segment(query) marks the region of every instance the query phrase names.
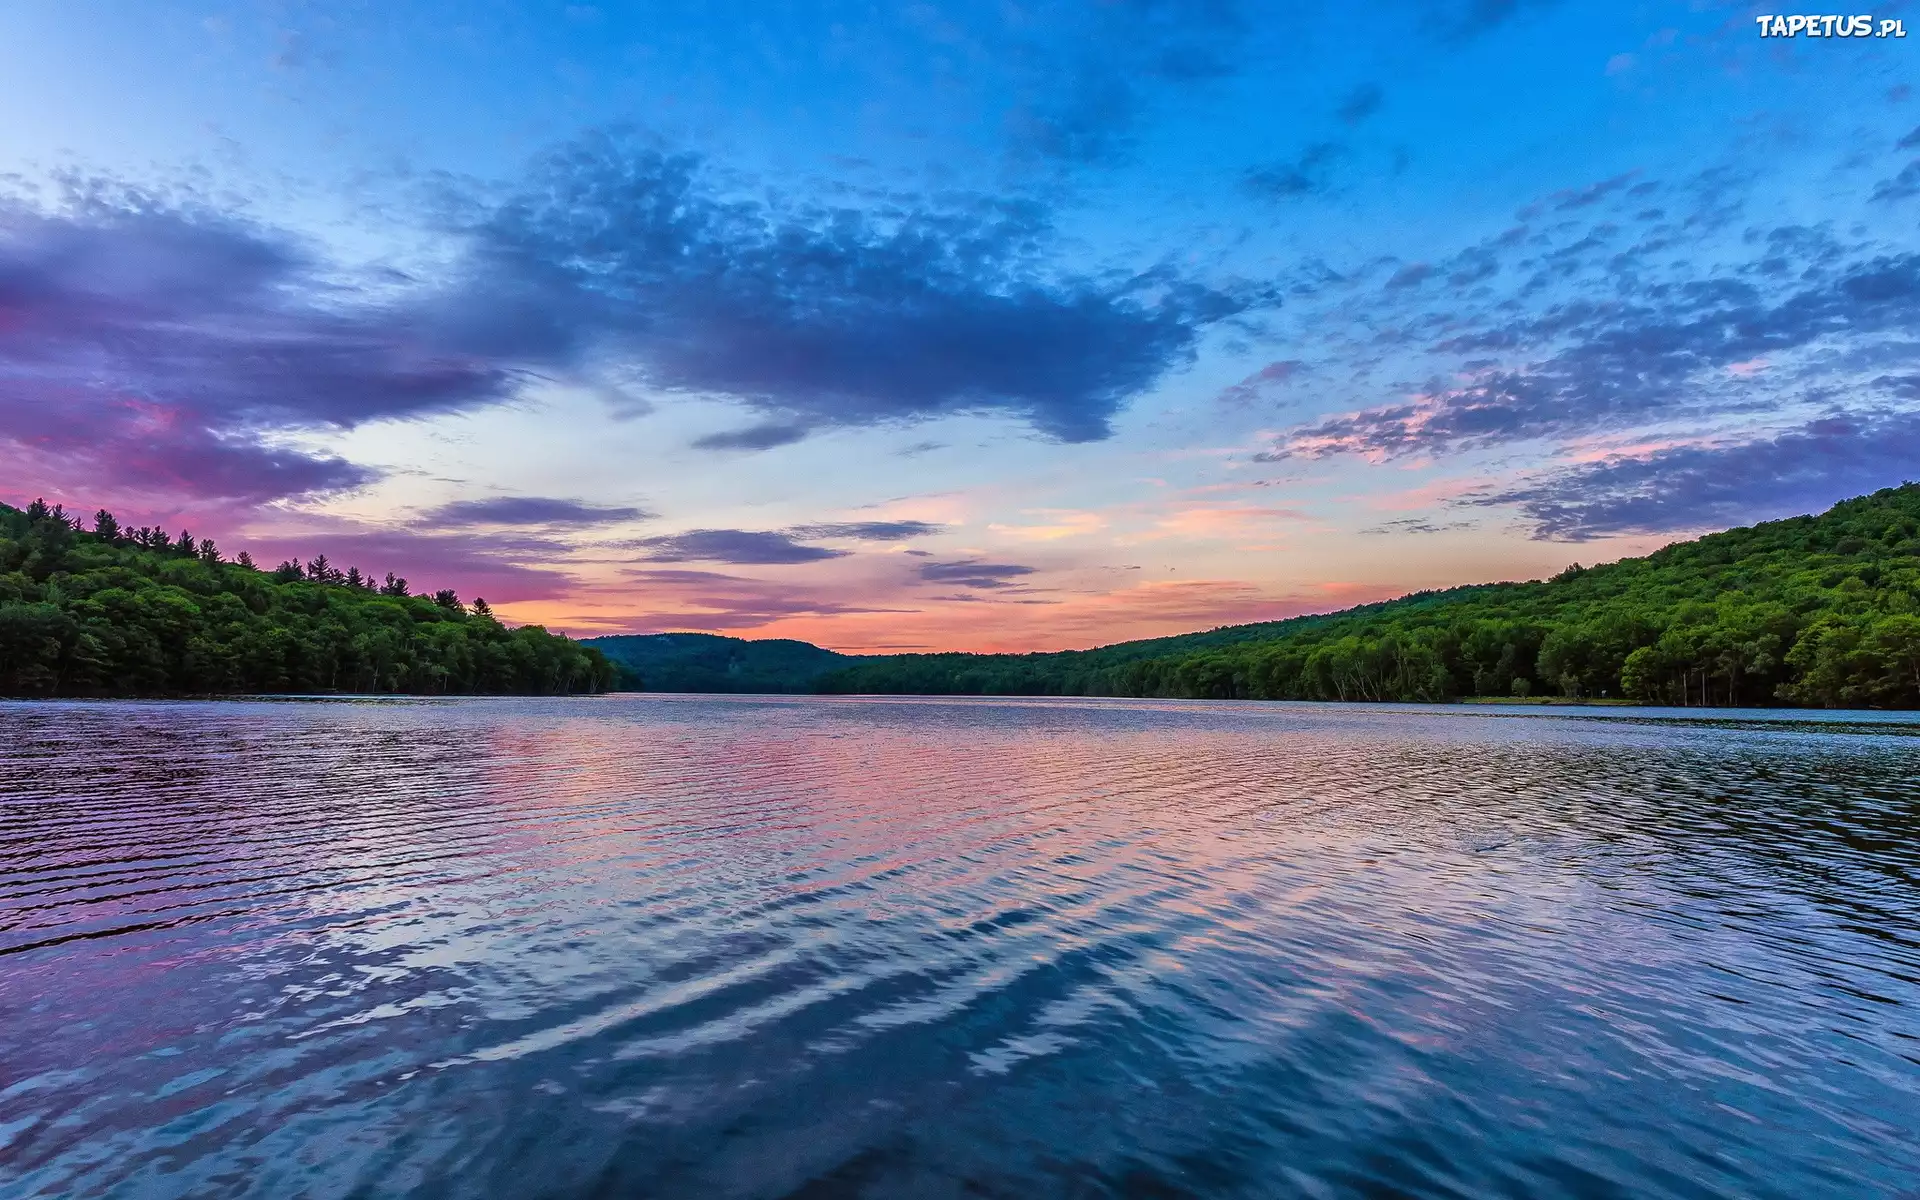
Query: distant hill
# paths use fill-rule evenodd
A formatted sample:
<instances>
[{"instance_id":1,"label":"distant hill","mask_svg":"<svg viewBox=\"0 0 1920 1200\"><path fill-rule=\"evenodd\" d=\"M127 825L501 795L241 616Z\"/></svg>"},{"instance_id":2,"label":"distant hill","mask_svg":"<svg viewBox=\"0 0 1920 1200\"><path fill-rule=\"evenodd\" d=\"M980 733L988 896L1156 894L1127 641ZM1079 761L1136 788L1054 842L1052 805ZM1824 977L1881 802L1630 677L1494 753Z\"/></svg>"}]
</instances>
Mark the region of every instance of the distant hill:
<instances>
[{"instance_id":1,"label":"distant hill","mask_svg":"<svg viewBox=\"0 0 1920 1200\"><path fill-rule=\"evenodd\" d=\"M617 688L665 692L794 693L817 691L820 680L829 673L861 660L797 640L748 640L701 633L665 633L649 635L614 635L586 639L584 644L601 652L619 671Z\"/></svg>"},{"instance_id":2,"label":"distant hill","mask_svg":"<svg viewBox=\"0 0 1920 1200\"><path fill-rule=\"evenodd\" d=\"M1270 699L1435 701L1480 697L1618 698L1668 704L1920 707L1920 486L1909 484L1839 503L1827 512L1730 530L1601 567L1573 566L1548 581L1474 585L1422 593L1333 613L1058 653L841 656L801 643L759 643L724 639L729 682L757 675L766 690L854 693L1100 695ZM756 647L777 646L784 658L759 659Z\"/></svg>"}]
</instances>

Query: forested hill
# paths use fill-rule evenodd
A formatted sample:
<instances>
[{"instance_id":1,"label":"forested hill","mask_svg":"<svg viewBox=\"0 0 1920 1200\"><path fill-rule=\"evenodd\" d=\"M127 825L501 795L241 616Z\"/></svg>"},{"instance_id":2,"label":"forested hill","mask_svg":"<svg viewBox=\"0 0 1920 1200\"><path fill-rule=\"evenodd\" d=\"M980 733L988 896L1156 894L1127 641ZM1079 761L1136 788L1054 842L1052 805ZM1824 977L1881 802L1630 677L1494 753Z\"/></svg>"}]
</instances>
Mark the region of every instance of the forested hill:
<instances>
[{"instance_id":1,"label":"forested hill","mask_svg":"<svg viewBox=\"0 0 1920 1200\"><path fill-rule=\"evenodd\" d=\"M1467 697L1551 695L1674 704L1920 707L1920 486L1910 484L1843 502L1825 513L1737 529L1666 547L1650 556L1589 568L1575 566L1548 581L1461 587L1320 616L1066 653L1021 655L910 655L858 660L819 679L820 690L851 693L1089 694L1213 698L1435 701Z\"/></svg>"},{"instance_id":2,"label":"forested hill","mask_svg":"<svg viewBox=\"0 0 1920 1200\"><path fill-rule=\"evenodd\" d=\"M378 585L355 569L340 571L322 557L260 571L244 553L228 562L213 543L153 529L123 530L109 513L97 513L92 528L37 501L24 510L0 504L0 696L128 696L309 692L461 694L553 694L607 690L615 671L601 653L533 625L508 629L478 600L466 607L452 591L410 596L406 581L390 574Z\"/></svg>"},{"instance_id":3,"label":"forested hill","mask_svg":"<svg viewBox=\"0 0 1920 1200\"><path fill-rule=\"evenodd\" d=\"M747 640L703 633L682 632L644 635L606 635L585 640L585 644L605 654L620 672L619 687L660 692L793 693L815 691L823 675L860 660L801 641L782 639Z\"/></svg>"}]
</instances>

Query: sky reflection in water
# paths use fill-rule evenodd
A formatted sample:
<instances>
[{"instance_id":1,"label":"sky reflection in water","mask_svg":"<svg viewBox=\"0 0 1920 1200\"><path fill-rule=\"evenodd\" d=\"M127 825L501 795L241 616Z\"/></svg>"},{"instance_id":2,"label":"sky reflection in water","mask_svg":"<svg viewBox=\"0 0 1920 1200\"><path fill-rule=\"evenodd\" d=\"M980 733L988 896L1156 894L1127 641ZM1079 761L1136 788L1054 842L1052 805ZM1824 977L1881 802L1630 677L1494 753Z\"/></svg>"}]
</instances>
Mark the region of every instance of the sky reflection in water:
<instances>
[{"instance_id":1,"label":"sky reflection in water","mask_svg":"<svg viewBox=\"0 0 1920 1200\"><path fill-rule=\"evenodd\" d=\"M9 1195L1533 1195L1887 1195L1920 1179L1920 896L1915 887L1920 725L1907 718L1130 702L618 697L572 701L0 704L0 1190Z\"/></svg>"}]
</instances>

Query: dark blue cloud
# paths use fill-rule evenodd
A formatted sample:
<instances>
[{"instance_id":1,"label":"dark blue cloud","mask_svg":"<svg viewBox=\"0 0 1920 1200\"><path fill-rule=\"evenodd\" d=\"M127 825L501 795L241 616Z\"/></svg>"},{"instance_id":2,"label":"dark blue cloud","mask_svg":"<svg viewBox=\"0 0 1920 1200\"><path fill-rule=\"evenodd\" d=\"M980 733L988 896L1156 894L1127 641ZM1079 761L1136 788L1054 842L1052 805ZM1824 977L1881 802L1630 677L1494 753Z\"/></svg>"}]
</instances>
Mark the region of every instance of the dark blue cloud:
<instances>
[{"instance_id":1,"label":"dark blue cloud","mask_svg":"<svg viewBox=\"0 0 1920 1200\"><path fill-rule=\"evenodd\" d=\"M591 505L577 500L537 497L498 497L486 499L458 501L439 507L426 514L429 521L446 526L501 525L542 525L578 527L625 522L649 517L653 514L641 508Z\"/></svg>"},{"instance_id":2,"label":"dark blue cloud","mask_svg":"<svg viewBox=\"0 0 1920 1200\"><path fill-rule=\"evenodd\" d=\"M975 559L947 562L930 562L921 564L917 571L922 580L982 590L998 589L1013 586L1011 581L1035 573L1035 567L1014 564L994 564Z\"/></svg>"},{"instance_id":3,"label":"dark blue cloud","mask_svg":"<svg viewBox=\"0 0 1920 1200\"><path fill-rule=\"evenodd\" d=\"M76 182L58 209L0 201L0 437L44 479L107 492L162 491L205 499L256 501L360 486L374 473L337 458L269 445L268 433L285 428L347 427L373 419L451 410L502 399L514 382L508 368L435 345L422 333L420 315L345 289L304 248L289 238L227 216L126 188Z\"/></svg>"},{"instance_id":4,"label":"dark blue cloud","mask_svg":"<svg viewBox=\"0 0 1920 1200\"><path fill-rule=\"evenodd\" d=\"M1920 193L1920 158L1909 162L1894 176L1880 183L1872 194L1872 200L1883 202L1903 200Z\"/></svg>"},{"instance_id":5,"label":"dark blue cloud","mask_svg":"<svg viewBox=\"0 0 1920 1200\"><path fill-rule=\"evenodd\" d=\"M798 588L786 581L776 582L703 570L642 568L625 571L627 578L649 598L649 613L644 622L629 626L627 631L645 633L687 630L734 630L757 627L790 617L898 612L903 610L848 603L844 596Z\"/></svg>"},{"instance_id":6,"label":"dark blue cloud","mask_svg":"<svg viewBox=\"0 0 1920 1200\"><path fill-rule=\"evenodd\" d=\"M1202 330L1267 299L1263 294L1210 289L1166 269L1119 277L1066 277L1051 270L1045 252L1052 235L1045 210L1031 203L981 201L879 212L774 204L722 195L702 159L611 137L591 137L548 158L532 187L477 226L458 330L475 354L581 358L594 351L625 357L657 388L733 397L767 414L767 425L702 440L707 448L748 448L813 427L902 421L949 413L997 411L1019 415L1049 437L1071 442L1104 439L1121 404L1191 358Z\"/></svg>"},{"instance_id":7,"label":"dark blue cloud","mask_svg":"<svg viewBox=\"0 0 1920 1200\"><path fill-rule=\"evenodd\" d=\"M694 448L706 450L736 450L759 451L803 441L810 431L807 425L790 422L766 422L747 427L701 436L693 441Z\"/></svg>"},{"instance_id":8,"label":"dark blue cloud","mask_svg":"<svg viewBox=\"0 0 1920 1200\"><path fill-rule=\"evenodd\" d=\"M819 539L834 539L887 542L899 541L941 532L944 526L917 520L896 520L810 524L792 527L785 532L795 537Z\"/></svg>"},{"instance_id":9,"label":"dark blue cloud","mask_svg":"<svg viewBox=\"0 0 1920 1200\"><path fill-rule=\"evenodd\" d=\"M894 542L939 532L942 526L915 520L881 521L812 523L779 530L700 529L678 534L640 539L630 544L648 551L646 559L657 562L709 561L743 565L786 565L820 561L850 555L851 551L807 544L811 540Z\"/></svg>"},{"instance_id":10,"label":"dark blue cloud","mask_svg":"<svg viewBox=\"0 0 1920 1200\"><path fill-rule=\"evenodd\" d=\"M1538 539L1579 542L1615 534L1693 531L1822 510L1841 499L1920 477L1920 412L1833 413L1771 437L1728 443L1680 446L1583 465L1468 500L1474 506L1518 506Z\"/></svg>"},{"instance_id":11,"label":"dark blue cloud","mask_svg":"<svg viewBox=\"0 0 1920 1200\"><path fill-rule=\"evenodd\" d=\"M360 487L376 473L334 456L287 448L274 435L470 409L510 400L530 378L584 374L615 359L658 388L730 397L764 413L761 424L700 439L703 449L767 449L826 426L895 423L952 412L1010 412L1060 441L1102 439L1120 406L1193 357L1201 333L1267 297L1209 289L1167 269L1122 276L1069 276L1050 269L1047 213L1035 204L975 202L869 211L738 200L720 193L701 159L595 137L552 155L519 196L461 227L464 249L449 279L352 278L295 239L196 202L76 179L56 207L0 202L0 448L43 485L253 502Z\"/></svg>"},{"instance_id":12,"label":"dark blue cloud","mask_svg":"<svg viewBox=\"0 0 1920 1200\"><path fill-rule=\"evenodd\" d=\"M672 535L640 539L633 544L648 551L646 560L658 562L717 562L741 565L791 565L844 557L849 551L802 544L785 532L727 529L700 529Z\"/></svg>"},{"instance_id":13,"label":"dark blue cloud","mask_svg":"<svg viewBox=\"0 0 1920 1200\"><path fill-rule=\"evenodd\" d=\"M1327 192L1332 184L1331 170L1335 163L1347 154L1346 147L1336 142L1320 142L1309 146L1295 159L1268 163L1251 169L1242 178L1243 187L1250 193L1267 199L1286 200Z\"/></svg>"},{"instance_id":14,"label":"dark blue cloud","mask_svg":"<svg viewBox=\"0 0 1920 1200\"><path fill-rule=\"evenodd\" d=\"M1152 111L1158 93L1193 87L1240 72L1246 21L1234 0L1120 0L1110 3L1065 6L1022 13L1016 26L1030 26L1031 33L995 39L987 53L1021 77L1020 98L1006 115L1006 130L1018 151L1070 164L1111 164L1127 158L1135 148L1138 125Z\"/></svg>"},{"instance_id":15,"label":"dark blue cloud","mask_svg":"<svg viewBox=\"0 0 1920 1200\"><path fill-rule=\"evenodd\" d=\"M1424 6L1424 24L1428 32L1446 41L1461 42L1473 39L1513 20L1525 10L1546 7L1553 0L1430 0Z\"/></svg>"},{"instance_id":16,"label":"dark blue cloud","mask_svg":"<svg viewBox=\"0 0 1920 1200\"><path fill-rule=\"evenodd\" d=\"M1447 452L1631 426L1658 418L1772 408L1779 402L1773 393L1727 376L1725 368L1839 339L1861 347L1876 338L1902 335L1920 325L1920 255L1883 256L1835 266L1823 239L1788 230L1785 237L1762 239L1766 253L1796 262L1795 288L1774 292L1740 278L1714 278L1646 288L1639 302L1581 300L1550 306L1535 316L1456 331L1432 347L1438 354L1492 357L1465 382L1439 377L1402 390L1419 392L1421 399L1341 415L1294 430L1259 461L1353 453L1384 455ZM1498 366L1500 358L1540 348L1545 356L1521 366Z\"/></svg>"},{"instance_id":17,"label":"dark blue cloud","mask_svg":"<svg viewBox=\"0 0 1920 1200\"><path fill-rule=\"evenodd\" d=\"M1335 112L1338 119L1348 125L1358 124L1375 114L1382 105L1384 93L1378 84L1366 83L1355 88L1341 103Z\"/></svg>"},{"instance_id":18,"label":"dark blue cloud","mask_svg":"<svg viewBox=\"0 0 1920 1200\"><path fill-rule=\"evenodd\" d=\"M1386 282L1385 286L1389 289L1416 287L1436 272L1430 264L1416 262L1407 264L1399 268Z\"/></svg>"},{"instance_id":19,"label":"dark blue cloud","mask_svg":"<svg viewBox=\"0 0 1920 1200\"><path fill-rule=\"evenodd\" d=\"M1551 198L1551 207L1557 211L1564 212L1591 207L1627 187L1632 180L1632 173L1627 173L1598 181L1590 185L1561 192Z\"/></svg>"}]
</instances>

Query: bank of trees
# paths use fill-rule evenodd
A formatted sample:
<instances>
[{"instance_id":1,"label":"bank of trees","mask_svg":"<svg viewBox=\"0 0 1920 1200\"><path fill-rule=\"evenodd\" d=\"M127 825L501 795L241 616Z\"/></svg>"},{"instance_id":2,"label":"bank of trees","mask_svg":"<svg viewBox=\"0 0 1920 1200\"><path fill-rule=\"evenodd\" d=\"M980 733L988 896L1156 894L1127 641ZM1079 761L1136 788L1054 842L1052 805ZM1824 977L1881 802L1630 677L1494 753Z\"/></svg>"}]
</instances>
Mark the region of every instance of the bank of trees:
<instances>
[{"instance_id":1,"label":"bank of trees","mask_svg":"<svg viewBox=\"0 0 1920 1200\"><path fill-rule=\"evenodd\" d=\"M913 655L859 660L820 682L827 691L1016 694L1093 694L1209 698L1437 701L1468 697L1618 698L1658 704L1920 708L1920 486L1906 485L1841 503L1820 516L1772 522L1671 545L1647 557L1589 568L1576 565L1547 581L1457 588L1326 615L1059 655Z\"/></svg>"},{"instance_id":2,"label":"bank of trees","mask_svg":"<svg viewBox=\"0 0 1920 1200\"><path fill-rule=\"evenodd\" d=\"M378 582L354 568L338 569L323 556L262 570L244 553L229 561L212 541L150 528L126 529L104 510L87 523L37 501L23 510L0 504L0 696L174 695L309 692L457 694L558 694L607 690L615 671L600 653L535 625L508 629L480 599L467 606L450 590L419 597L392 573Z\"/></svg>"}]
</instances>

